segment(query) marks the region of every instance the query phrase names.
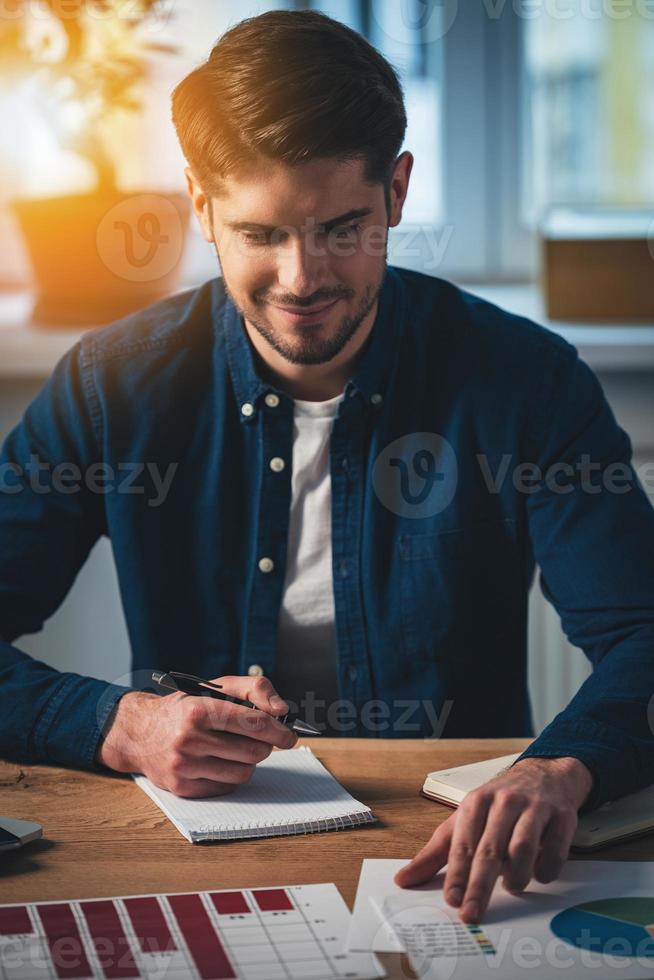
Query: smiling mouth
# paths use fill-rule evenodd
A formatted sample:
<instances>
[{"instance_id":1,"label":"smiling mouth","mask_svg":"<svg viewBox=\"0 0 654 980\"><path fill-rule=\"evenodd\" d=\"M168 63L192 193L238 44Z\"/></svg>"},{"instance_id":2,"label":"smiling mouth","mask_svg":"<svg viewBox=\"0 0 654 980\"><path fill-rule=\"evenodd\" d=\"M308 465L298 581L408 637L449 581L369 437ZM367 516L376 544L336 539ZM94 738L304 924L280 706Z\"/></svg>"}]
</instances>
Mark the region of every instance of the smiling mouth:
<instances>
[{"instance_id":1,"label":"smiling mouth","mask_svg":"<svg viewBox=\"0 0 654 980\"><path fill-rule=\"evenodd\" d=\"M275 306L276 309L283 313L293 322L312 322L330 311L339 302L339 298L328 303L307 309L291 308L279 306Z\"/></svg>"}]
</instances>

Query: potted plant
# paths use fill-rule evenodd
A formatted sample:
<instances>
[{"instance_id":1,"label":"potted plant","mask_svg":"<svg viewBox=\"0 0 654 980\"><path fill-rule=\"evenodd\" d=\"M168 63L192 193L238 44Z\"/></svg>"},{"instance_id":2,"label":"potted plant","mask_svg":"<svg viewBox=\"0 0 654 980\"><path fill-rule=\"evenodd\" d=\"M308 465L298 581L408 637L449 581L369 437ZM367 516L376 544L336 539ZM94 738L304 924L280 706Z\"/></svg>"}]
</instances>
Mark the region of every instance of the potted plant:
<instances>
[{"instance_id":1,"label":"potted plant","mask_svg":"<svg viewBox=\"0 0 654 980\"><path fill-rule=\"evenodd\" d=\"M153 52L172 54L176 49L165 42L147 39L139 29L143 22L158 15L162 0L40 0L4 0L10 11L0 30L0 60L3 78L29 77L47 91L50 104L49 121L61 146L83 157L91 166L96 186L84 193L12 200L24 236L33 269L36 292L33 320L44 324L71 325L105 323L152 303L173 291L177 283L191 205L185 193L123 192L118 185L115 121L123 114L140 112L140 87L146 79Z\"/></svg>"}]
</instances>

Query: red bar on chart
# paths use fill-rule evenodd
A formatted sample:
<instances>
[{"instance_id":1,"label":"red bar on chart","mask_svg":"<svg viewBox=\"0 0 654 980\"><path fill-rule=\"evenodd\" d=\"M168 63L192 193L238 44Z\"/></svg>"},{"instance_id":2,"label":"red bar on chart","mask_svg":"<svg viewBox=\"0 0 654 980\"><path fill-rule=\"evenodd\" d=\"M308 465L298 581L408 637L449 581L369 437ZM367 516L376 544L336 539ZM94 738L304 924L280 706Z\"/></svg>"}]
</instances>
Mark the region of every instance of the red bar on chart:
<instances>
[{"instance_id":1,"label":"red bar on chart","mask_svg":"<svg viewBox=\"0 0 654 980\"><path fill-rule=\"evenodd\" d=\"M162 911L157 898L152 896L149 897L137 897L123 899L123 903L127 911L142 952L149 953L167 952L176 950L176 945Z\"/></svg>"},{"instance_id":2,"label":"red bar on chart","mask_svg":"<svg viewBox=\"0 0 654 980\"><path fill-rule=\"evenodd\" d=\"M52 963L59 978L86 978L94 976L90 966L71 907L68 903L53 903L36 906L41 923L47 939Z\"/></svg>"},{"instance_id":3,"label":"red bar on chart","mask_svg":"<svg viewBox=\"0 0 654 980\"><path fill-rule=\"evenodd\" d=\"M294 910L294 906L284 889L268 889L264 890L255 890L253 893L260 910L265 912L270 911L287 911Z\"/></svg>"},{"instance_id":4,"label":"red bar on chart","mask_svg":"<svg viewBox=\"0 0 654 980\"><path fill-rule=\"evenodd\" d=\"M246 914L251 913L249 906L245 897L242 892L238 891L231 892L209 893L218 915Z\"/></svg>"},{"instance_id":5,"label":"red bar on chart","mask_svg":"<svg viewBox=\"0 0 654 980\"><path fill-rule=\"evenodd\" d=\"M0 908L0 935L11 935L23 933L33 933L33 928L26 906L9 906Z\"/></svg>"},{"instance_id":6,"label":"red bar on chart","mask_svg":"<svg viewBox=\"0 0 654 980\"><path fill-rule=\"evenodd\" d=\"M215 931L199 895L195 894L166 896L176 918L194 962L202 980L235 980L236 976L218 935Z\"/></svg>"},{"instance_id":7,"label":"red bar on chart","mask_svg":"<svg viewBox=\"0 0 654 980\"><path fill-rule=\"evenodd\" d=\"M79 903L86 920L99 962L106 978L133 978L140 977L140 972L134 961L133 954L112 899Z\"/></svg>"}]
</instances>

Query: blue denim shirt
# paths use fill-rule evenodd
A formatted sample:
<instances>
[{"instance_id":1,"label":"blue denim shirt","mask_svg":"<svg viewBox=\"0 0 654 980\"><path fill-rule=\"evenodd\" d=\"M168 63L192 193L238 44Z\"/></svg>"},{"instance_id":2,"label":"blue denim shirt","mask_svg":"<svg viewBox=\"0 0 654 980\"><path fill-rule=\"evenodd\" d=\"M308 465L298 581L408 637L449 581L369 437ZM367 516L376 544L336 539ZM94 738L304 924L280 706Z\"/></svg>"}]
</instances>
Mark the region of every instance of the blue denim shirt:
<instances>
[{"instance_id":1,"label":"blue denim shirt","mask_svg":"<svg viewBox=\"0 0 654 980\"><path fill-rule=\"evenodd\" d=\"M533 735L527 684L527 599L535 568L571 642L586 651L594 670L571 702L532 743L524 756L575 756L596 776L589 807L654 782L654 747L648 705L654 686L654 512L632 467L630 439L617 424L595 376L569 343L537 324L504 311L440 279L388 266L375 323L346 389L331 436L333 584L344 734L376 737L496 737ZM293 399L262 379L240 317L218 278L85 336L64 357L4 444L0 462L0 751L7 758L101 770L94 757L111 709L129 687L50 668L11 645L22 635L35 632L60 605L97 538L107 534L112 543L132 651L132 686L146 687L153 669L177 669L207 677L245 673L255 663L274 679L277 623L284 579L291 492ZM273 456L288 462L280 472L269 466Z\"/></svg>"}]
</instances>

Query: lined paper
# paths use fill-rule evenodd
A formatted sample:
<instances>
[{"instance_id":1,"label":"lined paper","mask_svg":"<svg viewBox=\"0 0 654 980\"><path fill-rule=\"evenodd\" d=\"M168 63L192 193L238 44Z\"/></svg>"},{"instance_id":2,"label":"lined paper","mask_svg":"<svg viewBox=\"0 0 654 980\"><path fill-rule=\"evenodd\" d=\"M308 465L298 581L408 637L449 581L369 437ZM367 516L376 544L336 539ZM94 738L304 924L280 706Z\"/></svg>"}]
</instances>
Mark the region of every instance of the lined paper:
<instances>
[{"instance_id":1,"label":"lined paper","mask_svg":"<svg viewBox=\"0 0 654 980\"><path fill-rule=\"evenodd\" d=\"M295 749L274 751L267 759L258 764L249 783L238 787L231 795L196 799L183 798L157 787L145 776L133 775L135 782L161 809L183 835L194 844L203 841L264 837L342 829L369 823L375 820L371 810L348 793L314 755L308 745Z\"/></svg>"}]
</instances>

